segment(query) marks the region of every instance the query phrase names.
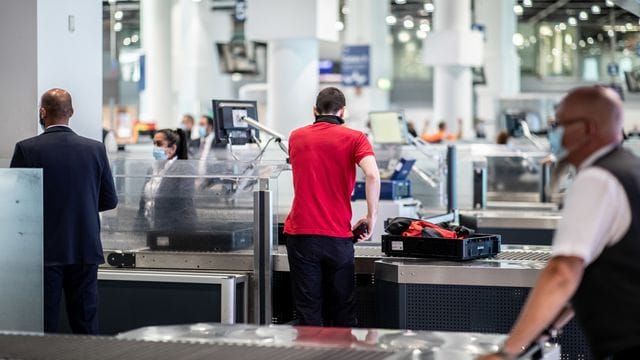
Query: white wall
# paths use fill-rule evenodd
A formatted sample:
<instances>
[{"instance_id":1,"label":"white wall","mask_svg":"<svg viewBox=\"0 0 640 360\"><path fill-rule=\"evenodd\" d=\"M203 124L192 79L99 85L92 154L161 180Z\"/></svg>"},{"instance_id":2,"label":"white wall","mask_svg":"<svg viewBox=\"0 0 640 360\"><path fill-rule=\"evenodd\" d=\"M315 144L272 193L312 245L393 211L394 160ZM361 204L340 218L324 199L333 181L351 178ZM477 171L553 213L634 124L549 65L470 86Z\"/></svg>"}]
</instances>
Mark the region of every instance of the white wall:
<instances>
[{"instance_id":1,"label":"white wall","mask_svg":"<svg viewBox=\"0 0 640 360\"><path fill-rule=\"evenodd\" d=\"M36 71L37 67L36 56L36 0L1 0L0 6L0 77L4 90L0 100L0 166L8 166L8 161L13 153L15 143L19 140L35 135L38 127L37 118L37 88Z\"/></svg>"},{"instance_id":2,"label":"white wall","mask_svg":"<svg viewBox=\"0 0 640 360\"><path fill-rule=\"evenodd\" d=\"M37 10L37 44L38 48L37 83L37 97L52 87L63 88L71 94L75 111L70 124L76 133L101 141L102 75L102 2L98 0L39 0ZM69 15L75 18L75 31L69 31ZM31 106L36 109L36 103Z\"/></svg>"}]
</instances>

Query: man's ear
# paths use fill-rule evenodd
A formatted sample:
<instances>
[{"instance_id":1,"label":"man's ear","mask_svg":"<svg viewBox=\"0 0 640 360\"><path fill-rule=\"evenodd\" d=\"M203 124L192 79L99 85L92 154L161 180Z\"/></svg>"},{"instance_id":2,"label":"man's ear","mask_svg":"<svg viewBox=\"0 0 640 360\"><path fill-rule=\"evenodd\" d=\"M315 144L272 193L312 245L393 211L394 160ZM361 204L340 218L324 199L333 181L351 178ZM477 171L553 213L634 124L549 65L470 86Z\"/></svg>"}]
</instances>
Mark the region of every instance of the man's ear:
<instances>
[{"instance_id":1,"label":"man's ear","mask_svg":"<svg viewBox=\"0 0 640 360\"><path fill-rule=\"evenodd\" d=\"M336 114L338 117L343 118L344 118L345 111L345 107L342 107Z\"/></svg>"},{"instance_id":2,"label":"man's ear","mask_svg":"<svg viewBox=\"0 0 640 360\"><path fill-rule=\"evenodd\" d=\"M315 117L316 116L320 115L319 112L318 112L316 107L314 105L313 109L313 113Z\"/></svg>"}]
</instances>

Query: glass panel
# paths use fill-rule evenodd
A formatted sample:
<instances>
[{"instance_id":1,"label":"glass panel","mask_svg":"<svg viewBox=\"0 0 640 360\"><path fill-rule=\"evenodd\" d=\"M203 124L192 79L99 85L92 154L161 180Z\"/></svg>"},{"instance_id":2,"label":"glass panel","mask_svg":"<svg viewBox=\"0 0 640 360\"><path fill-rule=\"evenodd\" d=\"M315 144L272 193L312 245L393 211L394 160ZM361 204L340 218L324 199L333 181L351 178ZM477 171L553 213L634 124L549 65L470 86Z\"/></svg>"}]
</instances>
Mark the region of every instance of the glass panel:
<instances>
[{"instance_id":1,"label":"glass panel","mask_svg":"<svg viewBox=\"0 0 640 360\"><path fill-rule=\"evenodd\" d=\"M254 190L267 189L274 191L273 200L277 202L277 177L287 166L282 162L271 162L213 161L205 162L184 160L166 161L155 161L122 158L114 160L112 164L119 200L118 208L104 214L102 224L102 241L105 249L128 250L147 248L154 250L211 251L252 250L254 219Z\"/></svg>"},{"instance_id":2,"label":"glass panel","mask_svg":"<svg viewBox=\"0 0 640 360\"><path fill-rule=\"evenodd\" d=\"M0 253L0 330L23 331L32 331L41 332L43 328L43 201L42 169L0 169L0 242L2 251Z\"/></svg>"},{"instance_id":3,"label":"glass panel","mask_svg":"<svg viewBox=\"0 0 640 360\"><path fill-rule=\"evenodd\" d=\"M483 144L470 144L458 146L457 167L458 204L460 209L473 209L473 161L486 161L487 170L487 201L528 202L539 202L542 183L542 169L539 161L549 153L538 150L523 150L505 145Z\"/></svg>"}]
</instances>

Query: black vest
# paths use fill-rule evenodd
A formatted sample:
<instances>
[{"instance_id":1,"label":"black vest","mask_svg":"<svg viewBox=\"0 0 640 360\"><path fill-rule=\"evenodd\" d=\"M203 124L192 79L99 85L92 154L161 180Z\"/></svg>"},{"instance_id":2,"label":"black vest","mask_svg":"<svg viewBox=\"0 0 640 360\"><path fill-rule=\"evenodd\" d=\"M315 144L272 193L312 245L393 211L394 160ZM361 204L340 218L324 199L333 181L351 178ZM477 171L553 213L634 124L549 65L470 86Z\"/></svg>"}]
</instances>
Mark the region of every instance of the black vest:
<instances>
[{"instance_id":1,"label":"black vest","mask_svg":"<svg viewBox=\"0 0 640 360\"><path fill-rule=\"evenodd\" d=\"M628 151L618 147L596 161L593 165L608 171L620 182L626 193L631 211L631 224L627 232L619 242L610 247L606 247L599 257L586 268L580 285L572 301L577 317L581 324L596 356L603 357L640 344L640 159Z\"/></svg>"}]
</instances>

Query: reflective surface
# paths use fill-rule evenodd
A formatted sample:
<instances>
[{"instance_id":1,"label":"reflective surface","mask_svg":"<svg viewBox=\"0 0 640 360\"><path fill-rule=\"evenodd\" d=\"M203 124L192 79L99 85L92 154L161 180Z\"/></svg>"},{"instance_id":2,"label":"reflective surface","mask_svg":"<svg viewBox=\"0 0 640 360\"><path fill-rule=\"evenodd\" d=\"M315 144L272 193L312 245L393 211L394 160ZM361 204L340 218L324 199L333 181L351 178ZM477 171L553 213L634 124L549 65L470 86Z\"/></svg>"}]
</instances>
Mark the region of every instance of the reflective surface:
<instances>
[{"instance_id":1,"label":"reflective surface","mask_svg":"<svg viewBox=\"0 0 640 360\"><path fill-rule=\"evenodd\" d=\"M274 326L240 325L225 325L208 323L177 326L147 327L120 334L117 338L133 340L194 342L198 343L252 345L267 346L341 348L356 350L378 350L389 354L384 359L421 359L450 360L454 359L467 360L475 359L479 355L496 351L505 339L505 335L493 334L375 329L306 327L302 326L295 327L283 325ZM559 359L559 348L550 346L545 349L544 359ZM352 353L352 357L361 358Z\"/></svg>"},{"instance_id":2,"label":"reflective surface","mask_svg":"<svg viewBox=\"0 0 640 360\"><path fill-rule=\"evenodd\" d=\"M0 330L27 331L43 331L43 198L42 169L0 169L0 242L1 246L0 257Z\"/></svg>"},{"instance_id":3,"label":"reflective surface","mask_svg":"<svg viewBox=\"0 0 640 360\"><path fill-rule=\"evenodd\" d=\"M231 251L250 248L253 241L254 209L254 191L261 189L277 193L276 179L286 167L283 162L210 161L206 162L186 160L164 161L118 158L111 161L119 200L117 209L104 214L102 220L102 238L105 249L130 250L148 248L153 250L184 251Z\"/></svg>"}]
</instances>

